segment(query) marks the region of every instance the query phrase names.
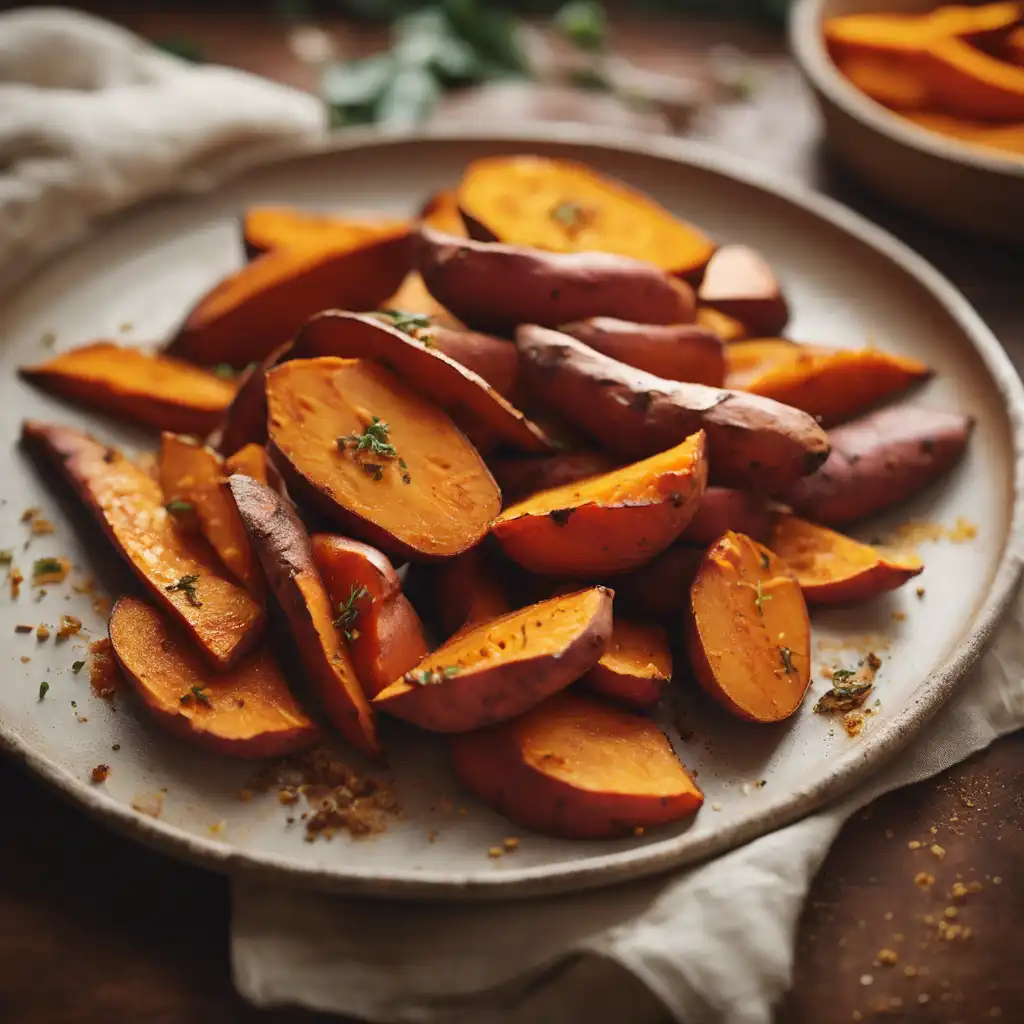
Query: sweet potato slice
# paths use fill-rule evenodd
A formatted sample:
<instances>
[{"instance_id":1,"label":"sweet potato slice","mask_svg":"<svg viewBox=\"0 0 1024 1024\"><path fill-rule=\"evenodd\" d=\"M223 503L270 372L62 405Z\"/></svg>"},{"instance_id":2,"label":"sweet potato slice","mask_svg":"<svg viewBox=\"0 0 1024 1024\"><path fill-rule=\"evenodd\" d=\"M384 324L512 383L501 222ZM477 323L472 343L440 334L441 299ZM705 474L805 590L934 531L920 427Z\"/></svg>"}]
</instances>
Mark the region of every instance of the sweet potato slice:
<instances>
[{"instance_id":1,"label":"sweet potato slice","mask_svg":"<svg viewBox=\"0 0 1024 1024\"><path fill-rule=\"evenodd\" d=\"M436 608L441 627L449 637L465 627L496 619L511 610L509 596L491 561L480 546L439 564L436 569Z\"/></svg>"},{"instance_id":2,"label":"sweet potato slice","mask_svg":"<svg viewBox=\"0 0 1024 1024\"><path fill-rule=\"evenodd\" d=\"M498 443L529 453L549 452L555 447L542 430L511 405L481 377L421 339L370 316L330 310L313 317L297 334L292 357L318 357L327 356L376 360L396 374L408 385L438 404L479 448L487 449Z\"/></svg>"},{"instance_id":3,"label":"sweet potato slice","mask_svg":"<svg viewBox=\"0 0 1024 1024\"><path fill-rule=\"evenodd\" d=\"M429 730L440 732L464 732L520 715L557 691L571 684L597 663L609 644L612 627L612 592L604 587L595 587L534 604L459 632L375 698L375 707Z\"/></svg>"},{"instance_id":4,"label":"sweet potato slice","mask_svg":"<svg viewBox=\"0 0 1024 1024\"><path fill-rule=\"evenodd\" d=\"M373 361L325 357L284 363L267 374L270 450L292 493L332 518L342 530L378 547L394 557L428 560L450 557L473 546L483 537L500 507L500 492L481 458L444 412Z\"/></svg>"},{"instance_id":5,"label":"sweet potato slice","mask_svg":"<svg viewBox=\"0 0 1024 1024\"><path fill-rule=\"evenodd\" d=\"M973 418L964 415L914 406L897 406L882 409L829 431L832 454L817 472L796 483L786 494L785 500L796 512L812 521L832 526L848 523L867 517L909 499L952 468L965 452L973 426Z\"/></svg>"},{"instance_id":6,"label":"sweet potato slice","mask_svg":"<svg viewBox=\"0 0 1024 1024\"><path fill-rule=\"evenodd\" d=\"M640 709L650 709L658 704L673 674L672 657L667 633L660 625L631 621L615 615L610 646L597 664L580 680L593 691Z\"/></svg>"},{"instance_id":7,"label":"sweet potato slice","mask_svg":"<svg viewBox=\"0 0 1024 1024\"><path fill-rule=\"evenodd\" d=\"M222 280L193 307L167 352L201 365L225 363L240 368L253 361L262 360L277 347L287 342L309 317L327 307L374 309L395 290L411 266L412 238L403 227L389 237L355 248L292 248L269 251Z\"/></svg>"},{"instance_id":8,"label":"sweet potato slice","mask_svg":"<svg viewBox=\"0 0 1024 1024\"><path fill-rule=\"evenodd\" d=\"M585 480L612 471L622 463L601 451L582 451L528 458L493 460L490 464L491 470L501 489L505 504L519 501L538 492Z\"/></svg>"},{"instance_id":9,"label":"sweet potato slice","mask_svg":"<svg viewBox=\"0 0 1024 1024\"><path fill-rule=\"evenodd\" d=\"M249 476L261 483L276 488L279 482L276 472L270 463L265 447L260 444L251 443L240 448L233 454L224 460L225 471L227 476L237 473Z\"/></svg>"},{"instance_id":10,"label":"sweet potato slice","mask_svg":"<svg viewBox=\"0 0 1024 1024\"><path fill-rule=\"evenodd\" d=\"M889 108L901 111L921 111L929 105L930 90L927 82L923 78L918 61L909 61L890 56L851 55L837 61L837 65L842 73L856 88L875 101Z\"/></svg>"},{"instance_id":11,"label":"sweet potato slice","mask_svg":"<svg viewBox=\"0 0 1024 1024\"><path fill-rule=\"evenodd\" d=\"M315 534L312 538L313 557L333 606L338 616L334 624L344 633L357 676L368 699L375 696L426 656L429 649L419 617L403 593L400 579L386 556L375 548L344 537L328 534Z\"/></svg>"},{"instance_id":12,"label":"sweet potato slice","mask_svg":"<svg viewBox=\"0 0 1024 1024\"><path fill-rule=\"evenodd\" d=\"M742 340L748 337L750 333L746 325L737 319L709 306L699 306L695 315L695 323L714 332L726 343Z\"/></svg>"},{"instance_id":13,"label":"sweet potato slice","mask_svg":"<svg viewBox=\"0 0 1024 1024\"><path fill-rule=\"evenodd\" d=\"M461 323L430 294L420 274L413 269L406 275L397 291L379 305L382 310L390 310L402 313L428 317L434 325L457 329L462 327Z\"/></svg>"},{"instance_id":14,"label":"sweet potato slice","mask_svg":"<svg viewBox=\"0 0 1024 1024\"><path fill-rule=\"evenodd\" d=\"M654 266L623 256L597 252L559 253L497 243L479 242L446 235L426 226L420 228L419 269L430 292L458 318L472 328L504 334L523 322L550 326L600 315L658 324L686 323L694 318L694 297L691 287Z\"/></svg>"},{"instance_id":15,"label":"sweet potato slice","mask_svg":"<svg viewBox=\"0 0 1024 1024\"><path fill-rule=\"evenodd\" d=\"M705 491L694 515L680 536L681 541L688 544L705 547L711 544L728 531L747 534L756 540L767 538L771 525L771 514L768 503L762 495L728 488L709 487Z\"/></svg>"},{"instance_id":16,"label":"sweet potato slice","mask_svg":"<svg viewBox=\"0 0 1024 1024\"><path fill-rule=\"evenodd\" d=\"M616 602L637 617L647 617L677 627L681 615L690 609L690 588L704 554L702 549L677 542L642 567L615 577Z\"/></svg>"},{"instance_id":17,"label":"sweet potato slice","mask_svg":"<svg viewBox=\"0 0 1024 1024\"><path fill-rule=\"evenodd\" d=\"M159 459L159 475L166 508L174 514L194 512L202 533L231 574L260 601L264 592L264 578L233 499L227 487L227 475L224 462L217 453L193 439L165 432L162 437Z\"/></svg>"},{"instance_id":18,"label":"sweet potato slice","mask_svg":"<svg viewBox=\"0 0 1024 1024\"><path fill-rule=\"evenodd\" d=\"M590 434L611 452L630 459L662 452L702 428L706 432L711 481L718 485L777 493L818 467L828 455L828 441L822 428L808 414L757 396L694 384L667 381L609 358L560 333L526 325L517 331L522 384L537 401L557 410L574 425Z\"/></svg>"},{"instance_id":19,"label":"sweet potato slice","mask_svg":"<svg viewBox=\"0 0 1024 1024\"><path fill-rule=\"evenodd\" d=\"M706 487L707 465L704 435L699 432L668 451L607 474L539 493L504 510L493 523L492 532L508 556L530 571L545 574L585 575L626 571L649 560L672 543L694 515Z\"/></svg>"},{"instance_id":20,"label":"sweet potato slice","mask_svg":"<svg viewBox=\"0 0 1024 1024\"><path fill-rule=\"evenodd\" d=\"M685 381L721 387L725 378L725 359L722 340L715 332L695 324L659 325L638 324L607 317L595 317L584 321L563 325L560 330L592 348L621 362L671 380Z\"/></svg>"},{"instance_id":21,"label":"sweet potato slice","mask_svg":"<svg viewBox=\"0 0 1024 1024\"><path fill-rule=\"evenodd\" d=\"M354 248L388 238L408 228L407 222L395 219L377 218L356 218L286 206L256 206L246 209L242 219L243 241L248 258L252 258L275 249L314 248Z\"/></svg>"},{"instance_id":22,"label":"sweet potato slice","mask_svg":"<svg viewBox=\"0 0 1024 1024\"><path fill-rule=\"evenodd\" d=\"M890 557L880 550L831 530L790 515L778 514L775 518L769 543L771 548L792 569L808 604L833 605L867 601L885 592L896 589L923 571L923 565L915 558L908 556Z\"/></svg>"},{"instance_id":23,"label":"sweet potato slice","mask_svg":"<svg viewBox=\"0 0 1024 1024\"><path fill-rule=\"evenodd\" d=\"M484 333L438 326L432 326L415 332L427 347L434 348L479 376L509 402L515 402L518 377L518 352L511 342Z\"/></svg>"},{"instance_id":24,"label":"sweet potato slice","mask_svg":"<svg viewBox=\"0 0 1024 1024\"><path fill-rule=\"evenodd\" d=\"M731 712L750 721L775 722L789 717L799 707L810 680L810 628L804 596L794 576L784 562L766 548L742 534L729 532L705 553L691 588L692 613L687 634L687 648L693 672L701 686Z\"/></svg>"},{"instance_id":25,"label":"sweet potato slice","mask_svg":"<svg viewBox=\"0 0 1024 1024\"><path fill-rule=\"evenodd\" d=\"M449 739L456 776L469 791L516 823L537 832L572 839L598 839L635 835L642 830L686 818L700 810L704 796L678 759L667 738L652 720L575 693L565 692L554 696L518 719Z\"/></svg>"},{"instance_id":26,"label":"sweet potato slice","mask_svg":"<svg viewBox=\"0 0 1024 1024\"><path fill-rule=\"evenodd\" d=\"M694 226L680 220L645 195L582 164L530 155L481 158L468 164L457 193L459 207L474 237L493 238L508 243L559 252L602 251L646 261L674 275L689 276L700 272L715 249L710 239Z\"/></svg>"},{"instance_id":27,"label":"sweet potato slice","mask_svg":"<svg viewBox=\"0 0 1024 1024\"><path fill-rule=\"evenodd\" d=\"M731 244L720 247L710 259L698 290L699 301L741 321L752 333L764 336L778 334L789 320L789 310L778 280L768 263L760 253L744 245Z\"/></svg>"},{"instance_id":28,"label":"sweet potato slice","mask_svg":"<svg viewBox=\"0 0 1024 1024\"><path fill-rule=\"evenodd\" d=\"M270 584L285 615L302 664L330 721L355 748L372 755L379 752L374 714L365 697L343 639L334 623L335 615L329 595L316 569L309 535L291 505L275 491L249 477L236 475L230 478L229 485L240 514Z\"/></svg>"},{"instance_id":29,"label":"sweet potato slice","mask_svg":"<svg viewBox=\"0 0 1024 1024\"><path fill-rule=\"evenodd\" d=\"M153 607L133 597L123 596L113 605L108 630L115 658L138 695L155 717L171 731L200 746L222 754L245 758L277 757L308 747L319 739L319 729L294 699L268 647L262 646L244 657L236 666L224 672L213 673L190 638Z\"/></svg>"},{"instance_id":30,"label":"sweet potato slice","mask_svg":"<svg viewBox=\"0 0 1024 1024\"><path fill-rule=\"evenodd\" d=\"M978 120L1015 122L1024 120L1024 69L983 52L962 39L946 38L931 44L923 56L922 73L934 106L945 113Z\"/></svg>"},{"instance_id":31,"label":"sweet potato slice","mask_svg":"<svg viewBox=\"0 0 1024 1024\"><path fill-rule=\"evenodd\" d=\"M927 365L915 359L893 355L870 348L855 350L816 350L795 346L792 358L747 381L742 389L808 412L826 427L843 422L901 393L930 376L932 372Z\"/></svg>"},{"instance_id":32,"label":"sweet potato slice","mask_svg":"<svg viewBox=\"0 0 1024 1024\"><path fill-rule=\"evenodd\" d=\"M454 190L445 190L432 195L423 206L419 213L419 220L438 231L451 235L463 237L467 236L466 226L459 209L457 196Z\"/></svg>"},{"instance_id":33,"label":"sweet potato slice","mask_svg":"<svg viewBox=\"0 0 1024 1024\"><path fill-rule=\"evenodd\" d=\"M237 385L210 372L173 358L148 353L101 340L58 354L43 364L19 369L21 376L47 391L74 402L144 427L204 435L215 427L232 402Z\"/></svg>"},{"instance_id":34,"label":"sweet potato slice","mask_svg":"<svg viewBox=\"0 0 1024 1024\"><path fill-rule=\"evenodd\" d=\"M21 440L46 458L66 479L114 545L160 605L182 626L214 666L223 669L233 665L260 640L264 624L264 609L243 588L227 578L206 542L178 530L166 508L159 483L119 452L72 428L25 420Z\"/></svg>"},{"instance_id":35,"label":"sweet potato slice","mask_svg":"<svg viewBox=\"0 0 1024 1024\"><path fill-rule=\"evenodd\" d=\"M742 391L747 383L797 358L802 354L819 350L810 346L803 346L791 340L782 338L759 338L738 341L727 346L725 350L726 368L726 387Z\"/></svg>"}]
</instances>

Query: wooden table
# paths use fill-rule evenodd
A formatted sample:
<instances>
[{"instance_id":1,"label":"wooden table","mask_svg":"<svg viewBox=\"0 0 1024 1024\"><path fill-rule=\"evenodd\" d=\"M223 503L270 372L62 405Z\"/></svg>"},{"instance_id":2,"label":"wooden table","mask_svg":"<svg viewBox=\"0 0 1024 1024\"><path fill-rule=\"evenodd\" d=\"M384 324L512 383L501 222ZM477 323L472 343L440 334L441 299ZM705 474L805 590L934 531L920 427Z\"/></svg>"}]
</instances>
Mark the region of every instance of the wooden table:
<instances>
[{"instance_id":1,"label":"wooden table","mask_svg":"<svg viewBox=\"0 0 1024 1024\"><path fill-rule=\"evenodd\" d=\"M980 1024L988 1020L1024 1021L1024 976L1019 960L1024 860L1024 734L1018 734L937 778L881 799L847 824L815 883L801 922L794 990L779 1010L779 1024L811 1024L871 1020ZM243 1004L231 987L228 957L229 888L223 878L178 864L111 834L9 764L0 764L0 805L6 813L0 831L0 1021L4 1024L213 1024L325 1020L329 1018L292 1011L257 1012ZM622 26L621 49L650 64L677 62L681 49L698 53L709 42L731 42L751 54L756 81L750 100L717 108L699 117L692 134L841 199L893 231L923 253L960 286L1003 340L1018 366L1024 361L1023 253L971 242L912 221L873 202L820 156L814 109L777 36L738 27L674 23ZM152 11L107 3L98 6L145 34L194 38L210 57L305 87L310 76L289 54L279 22L249 13L211 15L200 10ZM338 34L355 50L375 45L381 34L339 25ZM956 902L956 920L944 916L957 879L981 881L983 888ZM968 938L939 938L939 920L971 928ZM883 948L899 955L893 966L876 962ZM936 876L928 888L914 883L919 871ZM929 851L933 843L945 850L941 860Z\"/></svg>"}]
</instances>

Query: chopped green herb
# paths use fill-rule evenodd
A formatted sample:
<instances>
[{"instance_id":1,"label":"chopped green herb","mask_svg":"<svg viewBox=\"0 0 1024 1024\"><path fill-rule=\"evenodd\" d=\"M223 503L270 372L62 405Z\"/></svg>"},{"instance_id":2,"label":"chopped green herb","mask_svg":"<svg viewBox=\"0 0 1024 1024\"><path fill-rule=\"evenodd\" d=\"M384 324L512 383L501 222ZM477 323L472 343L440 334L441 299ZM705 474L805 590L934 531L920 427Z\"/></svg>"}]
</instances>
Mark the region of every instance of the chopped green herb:
<instances>
[{"instance_id":1,"label":"chopped green herb","mask_svg":"<svg viewBox=\"0 0 1024 1024\"><path fill-rule=\"evenodd\" d=\"M368 451L375 455L379 455L390 458L396 458L398 454L397 450L389 440L389 425L381 421L379 417L373 416L370 423L362 434L352 434L339 437L336 442L340 450L344 451L351 446L357 452Z\"/></svg>"},{"instance_id":2,"label":"chopped green herb","mask_svg":"<svg viewBox=\"0 0 1024 1024\"><path fill-rule=\"evenodd\" d=\"M217 376L223 379L232 380L237 376L237 372L231 364L223 363L218 363L212 367L212 372Z\"/></svg>"},{"instance_id":3,"label":"chopped green herb","mask_svg":"<svg viewBox=\"0 0 1024 1024\"><path fill-rule=\"evenodd\" d=\"M49 557L51 558L42 558L34 561L33 566L33 576L43 576L57 573L58 574L64 572L64 566L60 559Z\"/></svg>"},{"instance_id":4,"label":"chopped green herb","mask_svg":"<svg viewBox=\"0 0 1024 1024\"><path fill-rule=\"evenodd\" d=\"M855 670L841 669L834 669L832 675L832 682L834 686L841 686L847 683L855 674Z\"/></svg>"},{"instance_id":5,"label":"chopped green herb","mask_svg":"<svg viewBox=\"0 0 1024 1024\"><path fill-rule=\"evenodd\" d=\"M193 503L180 499L175 499L166 503L164 507L169 512L173 514L178 513L186 513L191 512L195 509Z\"/></svg>"},{"instance_id":6,"label":"chopped green herb","mask_svg":"<svg viewBox=\"0 0 1024 1024\"><path fill-rule=\"evenodd\" d=\"M761 560L762 568L766 570L770 569L770 557L767 551L762 551L761 556Z\"/></svg>"},{"instance_id":7,"label":"chopped green herb","mask_svg":"<svg viewBox=\"0 0 1024 1024\"><path fill-rule=\"evenodd\" d=\"M834 712L846 712L854 710L862 705L873 690L873 682L861 682L847 685L835 686L825 693L814 706L814 712L820 714L826 714Z\"/></svg>"},{"instance_id":8,"label":"chopped green herb","mask_svg":"<svg viewBox=\"0 0 1024 1024\"><path fill-rule=\"evenodd\" d=\"M459 665L450 665L440 669L412 671L406 673L403 678L405 682L414 685L422 686L439 684L459 673L460 669Z\"/></svg>"},{"instance_id":9,"label":"chopped green herb","mask_svg":"<svg viewBox=\"0 0 1024 1024\"><path fill-rule=\"evenodd\" d=\"M431 328L432 322L428 315L391 309L380 309L375 315L379 318L388 320L395 329L412 336L416 330Z\"/></svg>"},{"instance_id":10,"label":"chopped green herb","mask_svg":"<svg viewBox=\"0 0 1024 1024\"><path fill-rule=\"evenodd\" d=\"M85 665L87 663L83 660L78 660L73 662L71 668L73 674L78 674Z\"/></svg>"},{"instance_id":11,"label":"chopped green herb","mask_svg":"<svg viewBox=\"0 0 1024 1024\"><path fill-rule=\"evenodd\" d=\"M375 481L379 481L383 479L383 465L374 463L363 463L362 467L364 472L368 475L372 476Z\"/></svg>"},{"instance_id":12,"label":"chopped green herb","mask_svg":"<svg viewBox=\"0 0 1024 1024\"><path fill-rule=\"evenodd\" d=\"M38 693L38 700L41 701L44 699L50 687L49 682L44 681L40 683Z\"/></svg>"},{"instance_id":13,"label":"chopped green herb","mask_svg":"<svg viewBox=\"0 0 1024 1024\"><path fill-rule=\"evenodd\" d=\"M202 607L202 603L197 596L196 585L199 578L199 574L189 574L182 577L172 584L165 586L165 591L170 592L180 591L184 593L189 603L196 607Z\"/></svg>"},{"instance_id":14,"label":"chopped green herb","mask_svg":"<svg viewBox=\"0 0 1024 1024\"><path fill-rule=\"evenodd\" d=\"M607 23L605 11L601 3L591 0L571 0L556 11L554 18L554 25L564 37L580 49L588 51L600 51L605 48L607 41Z\"/></svg>"},{"instance_id":15,"label":"chopped green herb","mask_svg":"<svg viewBox=\"0 0 1024 1024\"><path fill-rule=\"evenodd\" d=\"M212 701L208 694L205 692L207 688L204 683L200 685L195 685L191 687L191 693L197 701L208 707L212 706Z\"/></svg>"},{"instance_id":16,"label":"chopped green herb","mask_svg":"<svg viewBox=\"0 0 1024 1024\"><path fill-rule=\"evenodd\" d=\"M790 648L783 646L779 648L782 663L787 675L791 675L793 673L794 669L792 662L792 653Z\"/></svg>"},{"instance_id":17,"label":"chopped green herb","mask_svg":"<svg viewBox=\"0 0 1024 1024\"><path fill-rule=\"evenodd\" d=\"M574 201L563 201L551 208L549 216L569 233L577 233L589 224L593 219L594 214L592 209L587 208Z\"/></svg>"},{"instance_id":18,"label":"chopped green herb","mask_svg":"<svg viewBox=\"0 0 1024 1024\"><path fill-rule=\"evenodd\" d=\"M772 600L772 595L764 594L762 588L762 584L759 579L756 584L756 592L755 605L759 615L764 616L764 602Z\"/></svg>"},{"instance_id":19,"label":"chopped green herb","mask_svg":"<svg viewBox=\"0 0 1024 1024\"><path fill-rule=\"evenodd\" d=\"M357 639L359 635L358 631L354 628L359 615L358 601L370 596L369 592L365 586L352 584L348 599L338 605L339 616L334 621L335 627L342 630L347 640L351 641Z\"/></svg>"}]
</instances>

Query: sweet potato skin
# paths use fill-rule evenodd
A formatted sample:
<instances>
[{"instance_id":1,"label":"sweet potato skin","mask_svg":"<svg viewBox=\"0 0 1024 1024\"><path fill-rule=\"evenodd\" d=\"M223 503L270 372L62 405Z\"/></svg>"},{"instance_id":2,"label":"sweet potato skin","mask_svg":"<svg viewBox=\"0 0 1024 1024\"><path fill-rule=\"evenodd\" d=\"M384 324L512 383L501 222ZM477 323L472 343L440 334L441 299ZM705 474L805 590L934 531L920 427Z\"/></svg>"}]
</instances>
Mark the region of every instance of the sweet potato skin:
<instances>
[{"instance_id":1,"label":"sweet potato skin","mask_svg":"<svg viewBox=\"0 0 1024 1024\"><path fill-rule=\"evenodd\" d=\"M170 626L165 616L136 598L121 596L111 610L108 631L116 660L145 707L169 730L196 745L217 753L247 759L278 757L309 747L320 738L320 730L293 698L269 649L263 645L243 658L236 667L212 676L198 650L183 632ZM192 687L199 689L204 699L198 700Z\"/></svg>"},{"instance_id":2,"label":"sweet potato skin","mask_svg":"<svg viewBox=\"0 0 1024 1024\"><path fill-rule=\"evenodd\" d=\"M249 477L234 474L228 481L232 494L271 587L287 619L302 663L331 722L351 744L364 753L374 755L380 752L373 710L366 701L347 651L333 623L334 616L329 597L317 571L309 535L292 507L279 494Z\"/></svg>"},{"instance_id":3,"label":"sweet potato skin","mask_svg":"<svg viewBox=\"0 0 1024 1024\"><path fill-rule=\"evenodd\" d=\"M679 541L644 565L615 579L616 602L636 618L649 618L676 628L690 607L690 589L704 554L704 550Z\"/></svg>"},{"instance_id":4,"label":"sweet potato skin","mask_svg":"<svg viewBox=\"0 0 1024 1024\"><path fill-rule=\"evenodd\" d=\"M833 429L829 434L833 453L817 472L798 482L787 492L785 499L801 516L815 522L831 526L854 522L909 499L952 468L965 453L973 425L973 418L964 415L914 406L888 407Z\"/></svg>"},{"instance_id":5,"label":"sweet potato skin","mask_svg":"<svg viewBox=\"0 0 1024 1024\"><path fill-rule=\"evenodd\" d=\"M577 679L598 661L611 639L613 592L601 586L572 595L553 598L460 632L422 661L410 676L424 670L455 665L458 673L426 686L400 678L375 698L374 706L431 732L465 732L517 716ZM519 657L501 656L506 644L510 650L525 628L527 638L532 630L541 633L562 608L579 608L580 621L557 649L543 649L543 637L537 643L538 654L526 656L525 646L515 651ZM493 656L481 660L477 650L492 649ZM477 659L460 665L461 651Z\"/></svg>"},{"instance_id":6,"label":"sweet potato skin","mask_svg":"<svg viewBox=\"0 0 1024 1024\"><path fill-rule=\"evenodd\" d=\"M402 592L401 581L387 557L377 549L345 537L329 534L313 534L312 539L313 557L335 610L350 607L353 612L343 625L357 676L369 700L419 662L429 651L421 620Z\"/></svg>"},{"instance_id":7,"label":"sweet potato skin","mask_svg":"<svg viewBox=\"0 0 1024 1024\"><path fill-rule=\"evenodd\" d=\"M583 676L581 682L592 691L640 710L648 710L656 707L672 677L672 658L667 632L657 624L637 622L622 618L616 614L609 649L596 665Z\"/></svg>"},{"instance_id":8,"label":"sweet potato skin","mask_svg":"<svg viewBox=\"0 0 1024 1024\"><path fill-rule=\"evenodd\" d=\"M573 839L596 839L626 836L697 813L704 796L679 762L666 738L652 721L572 692L563 691L518 719L449 739L455 773L464 786L515 823L544 834ZM660 786L624 792L619 778L592 778L590 772L574 780L568 770L592 744L614 743L621 750L633 750L649 771L656 760Z\"/></svg>"},{"instance_id":9,"label":"sweet potato skin","mask_svg":"<svg viewBox=\"0 0 1024 1024\"><path fill-rule=\"evenodd\" d=\"M606 253L553 253L494 243L480 242L444 235L424 225L419 232L418 267L430 292L457 317L472 328L506 335L520 322L551 326L599 315L662 324L689 322L694 317L693 289L651 265Z\"/></svg>"},{"instance_id":10,"label":"sweet potato skin","mask_svg":"<svg viewBox=\"0 0 1024 1024\"><path fill-rule=\"evenodd\" d=\"M616 455L634 459L667 449L700 429L706 431L712 484L775 494L793 486L798 479L813 471L827 458L829 447L825 433L809 415L760 397L699 385L668 381L625 365L592 350L566 335L530 325L517 330L522 384L536 400L558 410Z\"/></svg>"},{"instance_id":11,"label":"sweet potato skin","mask_svg":"<svg viewBox=\"0 0 1024 1024\"><path fill-rule=\"evenodd\" d=\"M655 325L633 323L608 317L594 317L586 320L561 326L561 331L594 349L623 363L668 379L721 387L725 378L725 358L723 342L713 331L695 324Z\"/></svg>"},{"instance_id":12,"label":"sweet potato skin","mask_svg":"<svg viewBox=\"0 0 1024 1024\"><path fill-rule=\"evenodd\" d=\"M498 618L511 610L509 596L496 569L480 545L452 559L440 563L436 569L436 607L441 627L448 637L466 627Z\"/></svg>"},{"instance_id":13,"label":"sweet potato skin","mask_svg":"<svg viewBox=\"0 0 1024 1024\"><path fill-rule=\"evenodd\" d=\"M23 378L62 398L151 429L204 435L214 428L234 399L236 385L200 368L166 356L152 355L138 349L101 341L58 354L43 364L18 370Z\"/></svg>"},{"instance_id":14,"label":"sweet potato skin","mask_svg":"<svg viewBox=\"0 0 1024 1024\"><path fill-rule=\"evenodd\" d=\"M611 471L622 463L601 451L584 451L529 458L511 459L495 459L490 462L490 468L501 489L505 504L516 502L538 492L576 482Z\"/></svg>"},{"instance_id":15,"label":"sweet potato skin","mask_svg":"<svg viewBox=\"0 0 1024 1024\"><path fill-rule=\"evenodd\" d=\"M788 305L773 271L761 254L747 246L731 244L721 246L710 258L698 291L699 301L741 321L752 334L762 336L776 335L784 328L789 318Z\"/></svg>"},{"instance_id":16,"label":"sweet potato skin","mask_svg":"<svg viewBox=\"0 0 1024 1024\"><path fill-rule=\"evenodd\" d=\"M763 496L755 493L720 487L709 487L705 491L696 512L680 536L681 542L703 548L713 543L728 530L745 534L757 540L764 540L770 531L772 518L769 506Z\"/></svg>"},{"instance_id":17,"label":"sweet potato skin","mask_svg":"<svg viewBox=\"0 0 1024 1024\"><path fill-rule=\"evenodd\" d=\"M506 341L484 333L465 330L458 330L443 326L433 326L416 333L425 342L478 375L509 402L515 402L518 376L518 353L515 346Z\"/></svg>"},{"instance_id":18,"label":"sweet potato skin","mask_svg":"<svg viewBox=\"0 0 1024 1024\"><path fill-rule=\"evenodd\" d=\"M47 460L66 479L118 552L124 558L163 610L182 625L215 668L229 669L260 641L265 623L264 608L239 586L223 575L212 550L202 541L177 530L164 504L160 486L150 475L117 452L76 429L26 420L22 427L22 444ZM189 579L193 581L192 598L180 581Z\"/></svg>"}]
</instances>

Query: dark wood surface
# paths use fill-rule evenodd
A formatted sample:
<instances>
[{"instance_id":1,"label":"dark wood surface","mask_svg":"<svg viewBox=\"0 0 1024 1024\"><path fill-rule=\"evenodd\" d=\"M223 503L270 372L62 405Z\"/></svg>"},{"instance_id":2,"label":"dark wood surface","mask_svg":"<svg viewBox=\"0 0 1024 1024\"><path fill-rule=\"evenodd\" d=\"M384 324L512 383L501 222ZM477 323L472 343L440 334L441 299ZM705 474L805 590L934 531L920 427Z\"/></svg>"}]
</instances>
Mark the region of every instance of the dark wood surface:
<instances>
[{"instance_id":1,"label":"dark wood surface","mask_svg":"<svg viewBox=\"0 0 1024 1024\"><path fill-rule=\"evenodd\" d=\"M801 922L794 989L778 1012L779 1024L810 1024L870 1020L976 1024L993 1020L1024 1021L1024 974L1019 967L1024 898L1020 880L1024 862L1024 734L1017 734L937 778L883 798L847 824L815 883ZM295 1011L256 1012L232 991L228 957L229 891L223 878L173 862L118 837L59 800L15 766L0 762L0 1021L4 1024L210 1024L336 1020ZM1024 254L960 238L912 221L872 201L821 156L813 107L777 36L738 27L676 23L629 25L620 34L622 48L652 66L699 60L707 43L733 43L751 55L754 73L750 99L702 111L691 133L841 199L903 237L956 282L999 334L1019 367L1024 359ZM178 4L174 12L105 3L103 8L146 35L187 37L201 44L209 57L308 88L312 77L289 53L279 22L249 14L210 14ZM351 53L377 44L380 32L341 26L336 31ZM980 881L982 888L957 901L950 894L956 882ZM898 954L895 965L877 963L882 949ZM914 881L920 871L936 876L926 889ZM928 850L933 843L945 850L941 860ZM950 937L948 924L971 929Z\"/></svg>"}]
</instances>

